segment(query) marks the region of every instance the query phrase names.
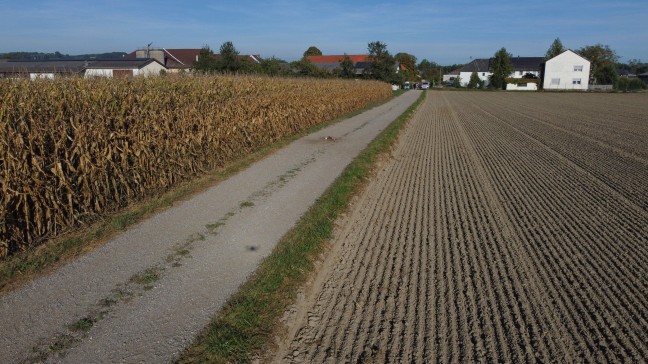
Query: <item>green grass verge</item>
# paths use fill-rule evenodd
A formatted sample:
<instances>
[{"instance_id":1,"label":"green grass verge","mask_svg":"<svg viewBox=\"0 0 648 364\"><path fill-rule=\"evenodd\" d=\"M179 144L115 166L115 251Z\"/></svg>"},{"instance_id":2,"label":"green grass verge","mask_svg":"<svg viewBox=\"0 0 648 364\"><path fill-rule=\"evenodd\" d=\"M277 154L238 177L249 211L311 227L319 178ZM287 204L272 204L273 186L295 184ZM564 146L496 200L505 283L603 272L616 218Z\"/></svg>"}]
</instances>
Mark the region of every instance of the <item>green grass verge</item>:
<instances>
[{"instance_id":1,"label":"green grass verge","mask_svg":"<svg viewBox=\"0 0 648 364\"><path fill-rule=\"evenodd\" d=\"M246 168L253 163L262 159L295 140L382 104L388 102L391 98L370 105L363 109L348 113L338 118L319 124L260 149L256 152L243 156L224 167L213 171L184 183L161 195L150 198L128 207L113 215L101 217L101 220L85 228L26 251L0 261L0 293L12 289L33 278L58 266L62 263L93 249L111 237L154 213L169 207L174 203L187 198L208 188Z\"/></svg>"},{"instance_id":2,"label":"green grass verge","mask_svg":"<svg viewBox=\"0 0 648 364\"><path fill-rule=\"evenodd\" d=\"M294 301L298 289L306 280L313 269L313 261L323 250L327 242L332 238L334 223L338 216L348 208L351 198L359 192L369 176L378 156L389 149L395 142L400 131L410 117L425 98L426 93L421 93L419 99L375 139L368 146L343 172L291 230L281 240L269 257L265 259L255 273L228 302L212 322L199 336L195 343L183 353L178 363L208 363L249 362L252 355L270 347L279 318L283 315L286 309Z\"/></svg>"}]
</instances>

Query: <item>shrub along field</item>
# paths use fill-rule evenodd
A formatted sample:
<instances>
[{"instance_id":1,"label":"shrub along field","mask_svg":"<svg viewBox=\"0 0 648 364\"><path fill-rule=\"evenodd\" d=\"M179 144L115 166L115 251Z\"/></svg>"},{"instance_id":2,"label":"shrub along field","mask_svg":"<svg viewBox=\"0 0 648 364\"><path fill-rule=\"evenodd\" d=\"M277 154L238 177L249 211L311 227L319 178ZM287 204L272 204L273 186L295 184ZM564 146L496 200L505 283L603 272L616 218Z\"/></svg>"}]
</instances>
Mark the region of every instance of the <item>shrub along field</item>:
<instances>
[{"instance_id":1,"label":"shrub along field","mask_svg":"<svg viewBox=\"0 0 648 364\"><path fill-rule=\"evenodd\" d=\"M337 80L317 80L227 76L168 77L154 78L112 79L0 80L0 259L37 245L47 239L149 196L160 194L180 182L222 165L238 157L317 124L365 107L393 95L389 85L384 83Z\"/></svg>"}]
</instances>

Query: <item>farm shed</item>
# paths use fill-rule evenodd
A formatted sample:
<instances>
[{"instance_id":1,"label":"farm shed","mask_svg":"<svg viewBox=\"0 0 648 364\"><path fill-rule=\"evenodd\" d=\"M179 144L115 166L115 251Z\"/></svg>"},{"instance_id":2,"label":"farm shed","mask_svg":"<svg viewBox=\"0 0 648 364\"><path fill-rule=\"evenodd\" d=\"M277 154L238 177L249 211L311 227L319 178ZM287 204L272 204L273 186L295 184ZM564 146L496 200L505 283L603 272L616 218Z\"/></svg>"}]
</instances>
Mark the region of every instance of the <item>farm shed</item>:
<instances>
[{"instance_id":1,"label":"farm shed","mask_svg":"<svg viewBox=\"0 0 648 364\"><path fill-rule=\"evenodd\" d=\"M0 78L18 78L43 79L50 79L62 76L83 76L87 62L83 60L9 60L0 62Z\"/></svg>"},{"instance_id":2,"label":"farm shed","mask_svg":"<svg viewBox=\"0 0 648 364\"><path fill-rule=\"evenodd\" d=\"M89 77L98 76L103 77L148 75L157 75L166 68L154 59L129 59L97 60L92 59L88 60L13 60L0 62L0 77L5 78L15 78L48 79L65 76L80 76Z\"/></svg>"},{"instance_id":3,"label":"farm shed","mask_svg":"<svg viewBox=\"0 0 648 364\"><path fill-rule=\"evenodd\" d=\"M155 59L150 58L148 59L130 59L108 60L89 61L84 73L85 77L120 77L127 76L127 77L143 75L143 76L158 75L162 71L167 69Z\"/></svg>"},{"instance_id":4,"label":"farm shed","mask_svg":"<svg viewBox=\"0 0 648 364\"><path fill-rule=\"evenodd\" d=\"M543 86L545 90L587 90L589 85L590 63L587 59L570 50L566 50L560 54L546 61L545 65L543 81Z\"/></svg>"}]
</instances>

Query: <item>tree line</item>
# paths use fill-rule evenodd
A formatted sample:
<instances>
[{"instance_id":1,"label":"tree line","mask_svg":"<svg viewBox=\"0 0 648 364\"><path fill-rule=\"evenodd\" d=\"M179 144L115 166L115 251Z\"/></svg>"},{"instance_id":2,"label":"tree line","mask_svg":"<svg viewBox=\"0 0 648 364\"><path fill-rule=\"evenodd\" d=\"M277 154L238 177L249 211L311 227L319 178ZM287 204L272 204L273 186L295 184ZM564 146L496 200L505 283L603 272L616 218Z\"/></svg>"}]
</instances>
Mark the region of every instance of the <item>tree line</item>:
<instances>
[{"instance_id":1,"label":"tree line","mask_svg":"<svg viewBox=\"0 0 648 364\"><path fill-rule=\"evenodd\" d=\"M221 45L218 55L207 45L203 46L193 67L196 72L209 73L265 74L271 76L296 76L322 78L360 78L380 80L394 84L401 84L407 81L416 82L422 79L436 83L441 81L443 73L461 66L457 64L446 66L441 66L426 59L417 64L417 59L414 55L402 52L392 55L389 51L386 43L379 41L369 42L367 46L368 62L362 74L356 73L356 66L349 56L345 54L339 63L339 66L330 71L320 69L307 58L311 56L321 56L322 52L315 46L310 46L303 54L302 59L290 62L274 57L263 59L258 63L246 61L241 55L230 40Z\"/></svg>"}]
</instances>

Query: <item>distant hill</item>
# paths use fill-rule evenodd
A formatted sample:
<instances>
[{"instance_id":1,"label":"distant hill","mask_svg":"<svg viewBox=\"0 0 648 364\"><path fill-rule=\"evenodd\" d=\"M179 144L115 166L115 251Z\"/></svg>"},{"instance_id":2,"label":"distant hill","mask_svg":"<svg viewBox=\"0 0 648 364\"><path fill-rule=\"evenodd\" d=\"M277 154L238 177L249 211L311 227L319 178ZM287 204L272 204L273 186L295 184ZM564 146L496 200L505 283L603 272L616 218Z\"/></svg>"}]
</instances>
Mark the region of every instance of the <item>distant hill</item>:
<instances>
[{"instance_id":1,"label":"distant hill","mask_svg":"<svg viewBox=\"0 0 648 364\"><path fill-rule=\"evenodd\" d=\"M0 59L31 59L36 60L59 59L77 59L81 58L86 59L92 58L101 59L119 59L124 57L127 53L123 52L114 52L95 54L89 54L73 55L63 54L59 52L50 53L32 52L10 52L8 53L0 53Z\"/></svg>"}]
</instances>

